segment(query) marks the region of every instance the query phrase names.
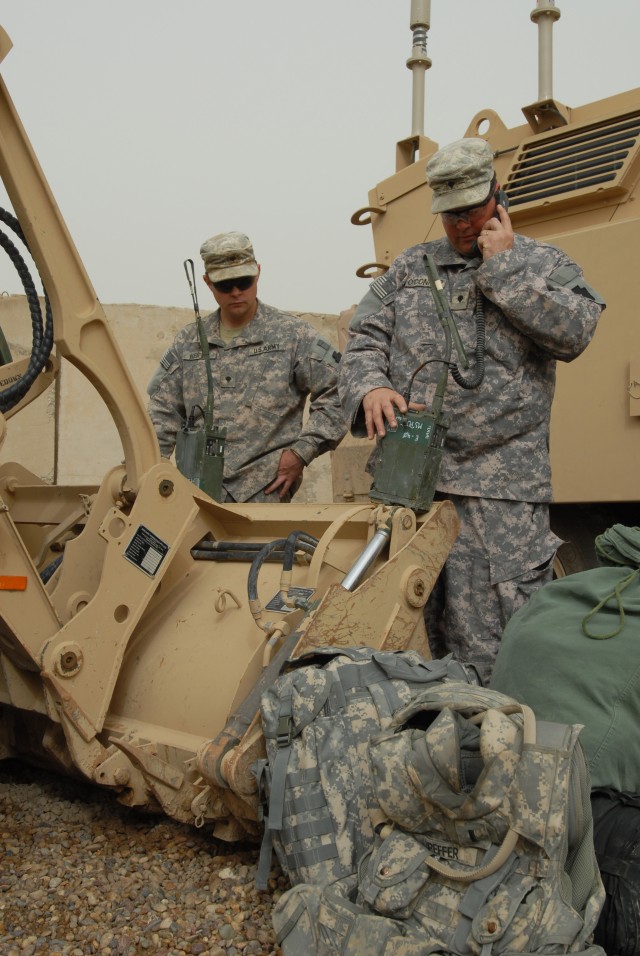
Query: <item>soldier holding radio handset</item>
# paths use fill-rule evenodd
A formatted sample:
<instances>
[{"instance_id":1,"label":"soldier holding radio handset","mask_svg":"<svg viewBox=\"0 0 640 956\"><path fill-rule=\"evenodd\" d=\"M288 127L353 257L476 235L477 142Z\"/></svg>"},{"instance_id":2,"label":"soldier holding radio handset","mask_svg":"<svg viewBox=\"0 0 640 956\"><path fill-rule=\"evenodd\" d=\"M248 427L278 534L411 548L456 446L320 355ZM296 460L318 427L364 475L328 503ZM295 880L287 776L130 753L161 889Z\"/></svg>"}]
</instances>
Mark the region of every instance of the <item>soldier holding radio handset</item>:
<instances>
[{"instance_id":1,"label":"soldier holding radio handset","mask_svg":"<svg viewBox=\"0 0 640 956\"><path fill-rule=\"evenodd\" d=\"M478 250L484 261L497 252L513 247L513 233L510 220L507 215L505 223L500 217L500 206L505 214L507 214L509 205L507 196L503 189L498 185L494 194L495 204L495 212L491 219L483 226L477 241ZM492 219L494 219L500 224L492 228ZM494 232L495 236L490 234Z\"/></svg>"},{"instance_id":2,"label":"soldier holding radio handset","mask_svg":"<svg viewBox=\"0 0 640 956\"><path fill-rule=\"evenodd\" d=\"M588 346L605 303L584 279L580 267L558 248L515 233L494 169L492 149L483 138L464 138L437 151L426 164L427 181L432 191L432 213L440 214L445 237L406 249L371 286L355 312L339 374L340 397L353 433L381 440L397 423L396 413L432 406L443 364L450 364L425 265L427 255L434 263L471 366L466 372L452 366L451 375L461 387L447 387L443 410L449 422L435 495L453 501L461 519L461 530L424 614L434 657L452 651L461 660L475 664L483 677L488 680L505 623L538 587L550 580L554 555L559 542L548 526L551 485L549 454L549 423L557 360L571 361Z\"/></svg>"}]
</instances>

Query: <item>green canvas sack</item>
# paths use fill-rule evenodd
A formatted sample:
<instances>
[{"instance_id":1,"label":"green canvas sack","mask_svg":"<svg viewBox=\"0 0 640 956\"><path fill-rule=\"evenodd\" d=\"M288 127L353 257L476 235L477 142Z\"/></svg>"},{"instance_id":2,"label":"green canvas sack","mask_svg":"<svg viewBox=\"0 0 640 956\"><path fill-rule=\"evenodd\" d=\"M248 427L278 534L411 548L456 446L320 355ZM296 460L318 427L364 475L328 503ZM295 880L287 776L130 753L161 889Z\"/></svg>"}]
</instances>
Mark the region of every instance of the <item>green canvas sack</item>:
<instances>
[{"instance_id":1,"label":"green canvas sack","mask_svg":"<svg viewBox=\"0 0 640 956\"><path fill-rule=\"evenodd\" d=\"M612 787L620 791L640 792L640 572L640 528L615 525L596 538L595 548L602 566L556 579L542 588L507 622L490 685L530 706L540 718L584 725L580 740L589 761L592 787Z\"/></svg>"}]
</instances>

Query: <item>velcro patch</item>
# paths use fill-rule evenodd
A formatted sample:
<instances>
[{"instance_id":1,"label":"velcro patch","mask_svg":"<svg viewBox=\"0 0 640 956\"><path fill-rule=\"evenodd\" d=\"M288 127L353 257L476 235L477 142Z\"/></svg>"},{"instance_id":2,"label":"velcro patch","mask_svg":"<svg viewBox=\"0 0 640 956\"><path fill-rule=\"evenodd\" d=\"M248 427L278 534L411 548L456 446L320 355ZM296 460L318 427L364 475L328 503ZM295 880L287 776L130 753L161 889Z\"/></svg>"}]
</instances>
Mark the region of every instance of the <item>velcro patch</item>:
<instances>
[{"instance_id":1,"label":"velcro patch","mask_svg":"<svg viewBox=\"0 0 640 956\"><path fill-rule=\"evenodd\" d=\"M161 358L159 363L165 370L169 370L172 364L177 361L177 357L172 348L168 348L165 352Z\"/></svg>"},{"instance_id":2,"label":"velcro patch","mask_svg":"<svg viewBox=\"0 0 640 956\"><path fill-rule=\"evenodd\" d=\"M333 348L329 342L319 336L315 341L311 350L310 357L317 360L333 365L337 366L341 358L341 353Z\"/></svg>"},{"instance_id":3,"label":"velcro patch","mask_svg":"<svg viewBox=\"0 0 640 956\"><path fill-rule=\"evenodd\" d=\"M261 346L257 346L249 350L249 355L259 355L271 352L282 351L285 349L281 344L275 343L267 343Z\"/></svg>"},{"instance_id":4,"label":"velcro patch","mask_svg":"<svg viewBox=\"0 0 640 956\"><path fill-rule=\"evenodd\" d=\"M379 300L384 300L395 292L395 286L390 276L386 273L373 280L368 291L372 292Z\"/></svg>"},{"instance_id":5,"label":"velcro patch","mask_svg":"<svg viewBox=\"0 0 640 956\"><path fill-rule=\"evenodd\" d=\"M405 282L405 287L409 288L416 287L425 287L429 288L430 286L429 280L427 276L417 276L415 277L411 277Z\"/></svg>"},{"instance_id":6,"label":"velcro patch","mask_svg":"<svg viewBox=\"0 0 640 956\"><path fill-rule=\"evenodd\" d=\"M585 280L576 266L568 265L557 268L549 277L548 282L554 286L566 288L575 293L596 302L598 305L605 305L605 301Z\"/></svg>"}]
</instances>

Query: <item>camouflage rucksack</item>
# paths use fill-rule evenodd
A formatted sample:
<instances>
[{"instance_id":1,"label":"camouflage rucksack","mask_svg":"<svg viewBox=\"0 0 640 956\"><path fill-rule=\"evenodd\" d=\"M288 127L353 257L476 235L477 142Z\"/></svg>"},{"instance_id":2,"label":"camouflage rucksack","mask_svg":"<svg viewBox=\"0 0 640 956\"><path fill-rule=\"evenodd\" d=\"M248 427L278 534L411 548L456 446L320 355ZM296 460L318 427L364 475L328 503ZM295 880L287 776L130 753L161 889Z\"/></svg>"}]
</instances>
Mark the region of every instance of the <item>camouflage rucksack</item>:
<instances>
[{"instance_id":1,"label":"camouflage rucksack","mask_svg":"<svg viewBox=\"0 0 640 956\"><path fill-rule=\"evenodd\" d=\"M494 690L452 683L427 689L397 714L388 730L372 739L369 748L372 778L380 810L374 844L360 862L356 876L322 888L306 887L282 896L274 909L273 922L284 956L305 952L322 956L368 952L390 956L435 952L468 956L515 953L577 953L604 956L604 951L590 942L605 897L594 854L588 771L578 737L580 726L536 722L532 711Z\"/></svg>"},{"instance_id":2,"label":"camouflage rucksack","mask_svg":"<svg viewBox=\"0 0 640 956\"><path fill-rule=\"evenodd\" d=\"M360 856L371 847L373 836L370 814L375 805L368 766L367 747L370 737L388 726L394 713L430 684L447 681L477 680L477 674L450 658L426 662L416 651L394 652L361 647L322 647L287 662L287 669L261 697L262 726L268 759L257 764L256 770L263 799L265 832L256 885L265 888L273 844L278 860L292 882L322 884L352 873Z\"/></svg>"}]
</instances>

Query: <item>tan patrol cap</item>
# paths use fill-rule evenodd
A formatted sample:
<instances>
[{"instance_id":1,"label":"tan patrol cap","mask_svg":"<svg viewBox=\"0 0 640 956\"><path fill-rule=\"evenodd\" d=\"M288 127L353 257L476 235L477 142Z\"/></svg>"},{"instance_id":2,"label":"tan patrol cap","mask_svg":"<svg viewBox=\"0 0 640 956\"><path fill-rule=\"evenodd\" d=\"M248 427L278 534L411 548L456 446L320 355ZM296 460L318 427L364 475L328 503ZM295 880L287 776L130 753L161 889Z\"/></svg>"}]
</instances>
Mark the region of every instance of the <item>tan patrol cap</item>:
<instances>
[{"instance_id":1,"label":"tan patrol cap","mask_svg":"<svg viewBox=\"0 0 640 956\"><path fill-rule=\"evenodd\" d=\"M229 232L216 235L206 240L200 247L200 253L205 265L206 274L213 283L227 279L258 275L258 266L250 239L245 234L238 232Z\"/></svg>"},{"instance_id":2,"label":"tan patrol cap","mask_svg":"<svg viewBox=\"0 0 640 956\"><path fill-rule=\"evenodd\" d=\"M431 157L427 163L426 170L427 181L433 192L432 199L432 213L438 213L461 209L480 204L487 199L494 174L492 149L487 142L480 138L464 138L445 146Z\"/></svg>"}]
</instances>

